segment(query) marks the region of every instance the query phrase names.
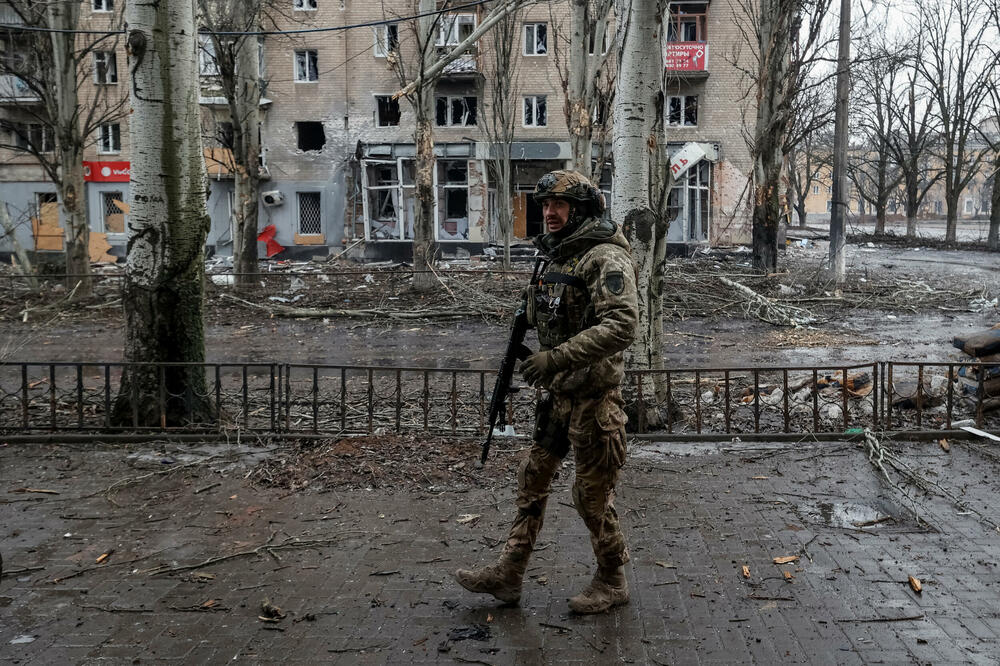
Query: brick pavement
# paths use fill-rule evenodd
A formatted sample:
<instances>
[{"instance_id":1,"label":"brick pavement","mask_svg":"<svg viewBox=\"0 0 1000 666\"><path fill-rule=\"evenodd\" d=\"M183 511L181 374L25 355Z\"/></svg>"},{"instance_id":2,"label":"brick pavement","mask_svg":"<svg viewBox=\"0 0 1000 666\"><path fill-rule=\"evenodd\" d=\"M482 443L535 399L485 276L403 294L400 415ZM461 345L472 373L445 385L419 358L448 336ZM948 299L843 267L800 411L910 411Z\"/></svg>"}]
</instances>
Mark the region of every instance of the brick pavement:
<instances>
[{"instance_id":1,"label":"brick pavement","mask_svg":"<svg viewBox=\"0 0 1000 666\"><path fill-rule=\"evenodd\" d=\"M0 540L6 571L0 585L0 662L21 664L244 663L725 664L1000 663L1000 535L968 509L996 516L997 466L992 449L955 442L947 454L935 444L904 445L904 460L968 502L964 509L939 496L910 490L911 499L879 480L861 450L851 445L720 446L644 445L631 461L617 501L634 557L629 572L633 603L603 617L571 617L565 602L590 576L591 557L584 527L570 504L571 467L561 474L519 608L504 608L460 589L450 578L452 568L491 561L510 517L509 486L414 491L386 488L295 492L253 488L244 482L246 451L198 445L123 464L130 452L103 447L0 446ZM269 540L283 548L184 572L153 575L151 569L186 565L258 547ZM487 640L447 640L450 632L475 625L487 627ZM288 613L278 624L258 620L265 597ZM172 474L156 474L111 493L101 493L117 480L171 468ZM906 583L909 574L921 578L925 591L917 596ZM868 527L855 526L858 516L886 517ZM771 558L799 554L800 560L778 567ZM26 487L59 491L59 495L13 492ZM210 463L178 467L212 454ZM478 521L458 523L464 514L480 514ZM113 547L105 565L94 562Z\"/></svg>"}]
</instances>

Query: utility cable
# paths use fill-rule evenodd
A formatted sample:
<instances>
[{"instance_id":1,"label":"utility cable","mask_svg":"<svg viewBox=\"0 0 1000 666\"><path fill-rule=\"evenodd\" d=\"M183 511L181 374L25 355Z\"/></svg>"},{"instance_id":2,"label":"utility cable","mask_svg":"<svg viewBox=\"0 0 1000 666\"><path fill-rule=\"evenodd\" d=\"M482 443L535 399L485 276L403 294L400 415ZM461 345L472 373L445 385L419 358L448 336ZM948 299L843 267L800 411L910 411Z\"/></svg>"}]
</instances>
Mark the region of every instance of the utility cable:
<instances>
[{"instance_id":1,"label":"utility cable","mask_svg":"<svg viewBox=\"0 0 1000 666\"><path fill-rule=\"evenodd\" d=\"M234 31L214 31L206 29L199 29L199 34L211 34L221 36L252 36L291 35L315 33L336 32L368 27L374 27L399 23L424 17L451 13L457 10L476 7L493 2L495 0L474 0L474 1L437 10L389 19L378 20L341 26L334 26L288 30ZM0 30L26 32L95 35L101 35L108 36L112 35L125 34L125 29L111 31L67 29L61 29L36 26L0 24Z\"/></svg>"}]
</instances>

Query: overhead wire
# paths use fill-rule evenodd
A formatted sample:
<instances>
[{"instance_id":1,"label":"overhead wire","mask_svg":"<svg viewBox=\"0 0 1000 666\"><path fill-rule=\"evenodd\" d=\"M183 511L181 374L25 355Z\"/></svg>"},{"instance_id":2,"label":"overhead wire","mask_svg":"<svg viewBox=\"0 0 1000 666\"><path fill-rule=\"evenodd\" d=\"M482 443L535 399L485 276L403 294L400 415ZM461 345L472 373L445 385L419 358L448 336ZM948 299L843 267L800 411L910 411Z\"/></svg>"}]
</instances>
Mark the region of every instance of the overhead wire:
<instances>
[{"instance_id":1,"label":"overhead wire","mask_svg":"<svg viewBox=\"0 0 1000 666\"><path fill-rule=\"evenodd\" d=\"M201 34L209 34L221 36L268 36L336 32L360 28L371 27L394 24L425 17L449 13L463 9L476 7L493 2L495 0L475 0L463 4L450 6L441 9L388 19L377 20L340 26L330 26L289 30L233 31L214 31L202 28L197 31ZM0 24L0 30L28 32L92 35L101 35L105 36L123 34L127 31L123 28L113 31L101 30L60 29L47 27L10 24Z\"/></svg>"}]
</instances>

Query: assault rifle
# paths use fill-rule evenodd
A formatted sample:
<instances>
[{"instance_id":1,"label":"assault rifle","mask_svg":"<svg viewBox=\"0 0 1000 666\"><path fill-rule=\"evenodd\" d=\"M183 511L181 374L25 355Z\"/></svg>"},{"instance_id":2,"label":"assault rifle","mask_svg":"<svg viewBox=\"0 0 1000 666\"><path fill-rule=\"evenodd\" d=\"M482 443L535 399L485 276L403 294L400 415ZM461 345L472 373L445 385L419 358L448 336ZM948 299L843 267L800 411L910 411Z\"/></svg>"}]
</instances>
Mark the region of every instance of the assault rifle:
<instances>
[{"instance_id":1,"label":"assault rifle","mask_svg":"<svg viewBox=\"0 0 1000 666\"><path fill-rule=\"evenodd\" d=\"M527 301L523 299L514 316L510 335L505 352L500 365L490 404L487 423L488 433L482 449L480 464L485 463L496 426L506 427L506 404L508 396L518 390L511 386L516 363L527 358L533 352L522 343L529 326L527 316ZM544 261L540 256L536 261L529 284L536 284Z\"/></svg>"}]
</instances>

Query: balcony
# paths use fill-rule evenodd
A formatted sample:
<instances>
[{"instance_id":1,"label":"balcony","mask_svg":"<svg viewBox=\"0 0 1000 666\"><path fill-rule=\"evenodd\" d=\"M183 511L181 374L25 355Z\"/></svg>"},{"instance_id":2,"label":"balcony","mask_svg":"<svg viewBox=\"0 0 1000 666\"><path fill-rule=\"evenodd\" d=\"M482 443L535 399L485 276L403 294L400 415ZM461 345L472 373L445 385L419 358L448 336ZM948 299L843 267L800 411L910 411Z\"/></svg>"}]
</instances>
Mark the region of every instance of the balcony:
<instances>
[{"instance_id":1,"label":"balcony","mask_svg":"<svg viewBox=\"0 0 1000 666\"><path fill-rule=\"evenodd\" d=\"M480 74L480 69L477 49L474 48L467 51L445 66L442 73L443 78L458 80L474 78ZM450 52L448 48L439 48L439 57L443 56Z\"/></svg>"},{"instance_id":2,"label":"balcony","mask_svg":"<svg viewBox=\"0 0 1000 666\"><path fill-rule=\"evenodd\" d=\"M37 103L41 101L39 96L28 85L22 78L14 75L0 75L0 104L26 104Z\"/></svg>"}]
</instances>

